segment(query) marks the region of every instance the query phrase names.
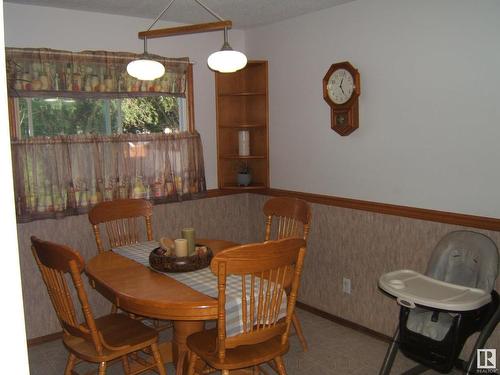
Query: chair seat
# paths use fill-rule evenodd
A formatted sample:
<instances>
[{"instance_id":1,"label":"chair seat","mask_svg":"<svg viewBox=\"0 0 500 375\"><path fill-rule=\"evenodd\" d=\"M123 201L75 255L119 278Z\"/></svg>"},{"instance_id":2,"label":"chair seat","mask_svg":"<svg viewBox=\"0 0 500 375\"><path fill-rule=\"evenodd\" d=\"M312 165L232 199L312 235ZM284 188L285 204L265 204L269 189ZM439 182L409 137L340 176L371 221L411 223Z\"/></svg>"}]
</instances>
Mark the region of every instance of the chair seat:
<instances>
[{"instance_id":1,"label":"chair seat","mask_svg":"<svg viewBox=\"0 0 500 375\"><path fill-rule=\"evenodd\" d=\"M97 330L101 333L105 343L110 346L119 348L124 347L120 350L111 350L104 348L102 354L97 353L92 342L83 339L83 338L65 334L63 338L63 342L68 349L82 359L93 362L106 362L124 355L124 354L139 350L149 346L157 341L158 334L156 330L143 324L139 321L131 318L123 314L109 314L95 320Z\"/></svg>"},{"instance_id":2,"label":"chair seat","mask_svg":"<svg viewBox=\"0 0 500 375\"><path fill-rule=\"evenodd\" d=\"M216 348L217 328L191 334L187 339L188 348L211 366L217 369L224 369L231 370L254 366L271 360L286 353L289 347L288 342L284 345L281 344L281 336L277 336L267 341L253 345L243 345L230 349L226 349L226 354L223 363L218 357Z\"/></svg>"}]
</instances>

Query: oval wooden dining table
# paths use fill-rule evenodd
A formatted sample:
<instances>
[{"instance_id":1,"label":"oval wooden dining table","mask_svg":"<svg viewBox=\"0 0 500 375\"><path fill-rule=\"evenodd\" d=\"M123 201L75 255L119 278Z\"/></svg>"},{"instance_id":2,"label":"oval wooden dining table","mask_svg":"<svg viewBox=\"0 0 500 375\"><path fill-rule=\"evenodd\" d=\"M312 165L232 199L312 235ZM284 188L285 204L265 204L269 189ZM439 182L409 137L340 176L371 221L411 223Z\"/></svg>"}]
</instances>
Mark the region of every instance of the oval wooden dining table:
<instances>
[{"instance_id":1,"label":"oval wooden dining table","mask_svg":"<svg viewBox=\"0 0 500 375\"><path fill-rule=\"evenodd\" d=\"M165 275L154 271L132 260L110 251L106 251L89 260L86 266L86 272L93 287L118 307L128 312L143 316L174 321L173 343L161 343L160 347L163 360L167 362L172 361L176 368L176 375L186 374L187 354L186 338L191 334L203 330L205 321L217 319L217 300L199 292ZM237 243L220 240L205 240L197 239L197 243L210 247L215 254L220 251L238 245Z\"/></svg>"}]
</instances>

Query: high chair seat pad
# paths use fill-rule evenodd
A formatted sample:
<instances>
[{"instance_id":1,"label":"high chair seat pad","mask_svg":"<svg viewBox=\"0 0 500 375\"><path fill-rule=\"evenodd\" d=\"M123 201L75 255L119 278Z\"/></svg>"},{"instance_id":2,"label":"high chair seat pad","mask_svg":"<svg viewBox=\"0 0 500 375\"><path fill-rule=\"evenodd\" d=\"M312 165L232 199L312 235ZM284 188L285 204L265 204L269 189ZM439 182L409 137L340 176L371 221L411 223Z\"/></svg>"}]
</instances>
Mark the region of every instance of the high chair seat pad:
<instances>
[{"instance_id":1,"label":"high chair seat pad","mask_svg":"<svg viewBox=\"0 0 500 375\"><path fill-rule=\"evenodd\" d=\"M437 341L443 340L447 334L453 323L453 318L455 314L451 314L447 312L443 312L439 313L438 318L435 322L432 318L434 312L426 309L416 307L408 317L408 320L406 325L408 329Z\"/></svg>"}]
</instances>

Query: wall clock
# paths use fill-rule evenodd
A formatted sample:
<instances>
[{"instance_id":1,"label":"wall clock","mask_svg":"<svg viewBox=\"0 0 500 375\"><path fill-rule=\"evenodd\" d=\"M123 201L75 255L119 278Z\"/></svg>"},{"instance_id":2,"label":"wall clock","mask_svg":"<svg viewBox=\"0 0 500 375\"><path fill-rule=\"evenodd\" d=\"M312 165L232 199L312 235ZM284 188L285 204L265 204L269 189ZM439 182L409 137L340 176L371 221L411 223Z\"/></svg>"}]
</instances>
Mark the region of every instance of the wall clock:
<instances>
[{"instance_id":1,"label":"wall clock","mask_svg":"<svg viewBox=\"0 0 500 375\"><path fill-rule=\"evenodd\" d=\"M325 100L331 108L331 128L342 136L348 135L358 128L359 122L358 100L360 93L360 76L358 71L348 62L339 62L341 63L332 64L323 79L323 96Z\"/></svg>"}]
</instances>

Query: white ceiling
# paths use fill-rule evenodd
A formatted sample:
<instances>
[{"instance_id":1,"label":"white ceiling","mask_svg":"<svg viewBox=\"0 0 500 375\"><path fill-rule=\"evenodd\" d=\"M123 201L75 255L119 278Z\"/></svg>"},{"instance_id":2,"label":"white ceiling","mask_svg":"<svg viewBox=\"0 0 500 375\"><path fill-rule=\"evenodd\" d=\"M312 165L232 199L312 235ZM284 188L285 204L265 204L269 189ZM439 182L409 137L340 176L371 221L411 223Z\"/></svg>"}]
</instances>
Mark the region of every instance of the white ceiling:
<instances>
[{"instance_id":1,"label":"white ceiling","mask_svg":"<svg viewBox=\"0 0 500 375\"><path fill-rule=\"evenodd\" d=\"M241 29L272 23L349 2L354 0L200 0L222 17L233 21L233 27ZM141 17L154 19L168 4L171 0L48 0L4 0L6 2L71 9L122 15ZM216 19L192 0L176 0L162 20L179 22L188 24L215 21Z\"/></svg>"}]
</instances>

